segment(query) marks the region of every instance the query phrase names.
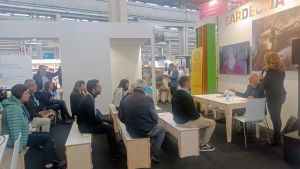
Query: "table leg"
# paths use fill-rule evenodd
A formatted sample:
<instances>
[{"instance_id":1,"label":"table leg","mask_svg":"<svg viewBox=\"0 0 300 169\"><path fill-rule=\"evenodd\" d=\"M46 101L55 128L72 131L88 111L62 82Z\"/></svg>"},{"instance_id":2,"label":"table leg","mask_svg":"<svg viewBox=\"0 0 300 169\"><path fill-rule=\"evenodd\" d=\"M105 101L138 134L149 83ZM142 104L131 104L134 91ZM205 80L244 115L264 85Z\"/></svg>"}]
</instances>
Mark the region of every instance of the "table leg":
<instances>
[{"instance_id":1,"label":"table leg","mask_svg":"<svg viewBox=\"0 0 300 169\"><path fill-rule=\"evenodd\" d=\"M226 128L227 138L227 142L231 142L232 138L232 108L228 107L225 109L226 113L225 111L226 121Z\"/></svg>"},{"instance_id":2,"label":"table leg","mask_svg":"<svg viewBox=\"0 0 300 169\"><path fill-rule=\"evenodd\" d=\"M259 122L257 122L255 123L256 127L256 138L260 138L260 129Z\"/></svg>"}]
</instances>

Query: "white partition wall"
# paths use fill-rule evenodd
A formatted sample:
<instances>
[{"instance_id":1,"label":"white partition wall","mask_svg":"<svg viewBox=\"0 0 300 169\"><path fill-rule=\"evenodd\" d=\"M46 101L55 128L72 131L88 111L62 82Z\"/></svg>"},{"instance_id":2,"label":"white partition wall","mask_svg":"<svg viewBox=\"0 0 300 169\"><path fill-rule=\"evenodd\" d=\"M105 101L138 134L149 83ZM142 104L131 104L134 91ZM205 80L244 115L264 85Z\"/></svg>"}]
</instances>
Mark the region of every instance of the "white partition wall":
<instances>
[{"instance_id":1,"label":"white partition wall","mask_svg":"<svg viewBox=\"0 0 300 169\"><path fill-rule=\"evenodd\" d=\"M90 23L70 22L26 21L0 21L0 39L17 38L15 39L29 38L36 39L41 38L45 39L50 38L58 38L60 41L60 48L62 71L63 80L64 98L70 111L69 96L76 81L79 80L99 79L102 90L101 95L98 96L96 100L96 106L100 109L102 113L108 113L107 105L112 102L112 92L114 88L113 81L120 81L113 79L112 72L113 71L111 62L113 58L110 53L110 38L138 38L151 39L153 35L153 26L146 24L111 23ZM128 72L129 73L133 72L133 69L138 70L140 67L140 60L134 58L139 58L139 52L133 52L134 56L127 58L131 68ZM137 45L131 49L139 50ZM139 76L137 73L136 75L128 78L135 78Z\"/></svg>"},{"instance_id":2,"label":"white partition wall","mask_svg":"<svg viewBox=\"0 0 300 169\"><path fill-rule=\"evenodd\" d=\"M112 83L113 91L118 85L121 79L128 79L130 84L130 85L134 83L135 80L140 79L142 78L142 74L141 49L141 44L150 39L145 39L141 38L135 39L131 38L121 39L117 38L119 39L110 39L110 43L111 63Z\"/></svg>"},{"instance_id":3,"label":"white partition wall","mask_svg":"<svg viewBox=\"0 0 300 169\"><path fill-rule=\"evenodd\" d=\"M256 10L260 10L259 2L264 2L259 0L255 0L245 4L223 15L218 17L218 40L219 46L224 46L241 42L250 41L250 46L252 46L252 21L256 20L287 9L298 6L300 5L300 2L295 0L287 1L283 1L286 3L282 6L281 1L278 5L274 4L275 5L274 9L270 9L259 14L258 14ZM297 71L286 71L286 77L284 82L285 88L287 92L287 98L283 106L281 115L283 124L283 128L288 118L292 115L296 116L298 107L297 102L298 97L297 94L298 92ZM245 91L248 84L248 75L233 75L219 74L218 91L225 91L226 89L233 88L241 92ZM250 12L246 19L233 23L226 25L226 17L230 16L229 17L229 23L231 18L232 14L236 17L236 13L246 8L250 11L253 16L250 17ZM250 59L250 66L252 69L252 59ZM268 114L268 122L272 122L271 121ZM249 56L252 56L251 51ZM261 71L255 73L259 74Z\"/></svg>"}]
</instances>

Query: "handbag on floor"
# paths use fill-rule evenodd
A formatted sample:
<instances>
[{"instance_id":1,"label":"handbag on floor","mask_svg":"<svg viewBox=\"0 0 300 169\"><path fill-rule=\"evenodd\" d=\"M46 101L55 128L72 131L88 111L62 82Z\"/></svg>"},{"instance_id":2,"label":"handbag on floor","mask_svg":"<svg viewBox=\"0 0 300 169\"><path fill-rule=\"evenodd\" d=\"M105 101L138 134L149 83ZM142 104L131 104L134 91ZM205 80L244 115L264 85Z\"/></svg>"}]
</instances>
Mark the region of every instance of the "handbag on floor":
<instances>
[{"instance_id":1,"label":"handbag on floor","mask_svg":"<svg viewBox=\"0 0 300 169\"><path fill-rule=\"evenodd\" d=\"M291 116L288 120L284 128L281 132L282 135L288 133L298 130L298 120L295 116Z\"/></svg>"}]
</instances>

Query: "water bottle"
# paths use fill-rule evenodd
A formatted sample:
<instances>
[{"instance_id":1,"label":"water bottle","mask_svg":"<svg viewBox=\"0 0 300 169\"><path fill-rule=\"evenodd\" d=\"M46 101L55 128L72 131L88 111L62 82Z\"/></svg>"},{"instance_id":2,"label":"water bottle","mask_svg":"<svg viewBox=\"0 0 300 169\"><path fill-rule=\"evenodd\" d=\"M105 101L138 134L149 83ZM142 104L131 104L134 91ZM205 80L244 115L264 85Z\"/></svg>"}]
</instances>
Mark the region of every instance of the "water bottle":
<instances>
[{"instance_id":1,"label":"water bottle","mask_svg":"<svg viewBox=\"0 0 300 169\"><path fill-rule=\"evenodd\" d=\"M230 100L229 93L230 92L226 91L226 102L229 102Z\"/></svg>"}]
</instances>

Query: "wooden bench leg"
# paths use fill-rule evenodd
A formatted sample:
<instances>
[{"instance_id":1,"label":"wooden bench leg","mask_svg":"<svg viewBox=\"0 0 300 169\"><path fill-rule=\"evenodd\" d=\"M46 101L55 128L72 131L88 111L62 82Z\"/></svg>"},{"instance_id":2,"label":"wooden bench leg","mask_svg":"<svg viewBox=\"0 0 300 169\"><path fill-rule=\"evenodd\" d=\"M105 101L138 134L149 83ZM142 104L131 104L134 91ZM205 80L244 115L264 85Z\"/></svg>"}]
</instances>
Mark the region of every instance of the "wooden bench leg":
<instances>
[{"instance_id":1,"label":"wooden bench leg","mask_svg":"<svg viewBox=\"0 0 300 169\"><path fill-rule=\"evenodd\" d=\"M128 169L145 168L151 168L150 149L150 141L147 139L143 139L145 140L134 140L128 141L127 148L127 163Z\"/></svg>"},{"instance_id":2,"label":"wooden bench leg","mask_svg":"<svg viewBox=\"0 0 300 169\"><path fill-rule=\"evenodd\" d=\"M178 138L178 145L179 157L182 158L189 156L196 156L200 155L199 140L199 130L194 130L192 131L188 131L180 132L180 138Z\"/></svg>"}]
</instances>

